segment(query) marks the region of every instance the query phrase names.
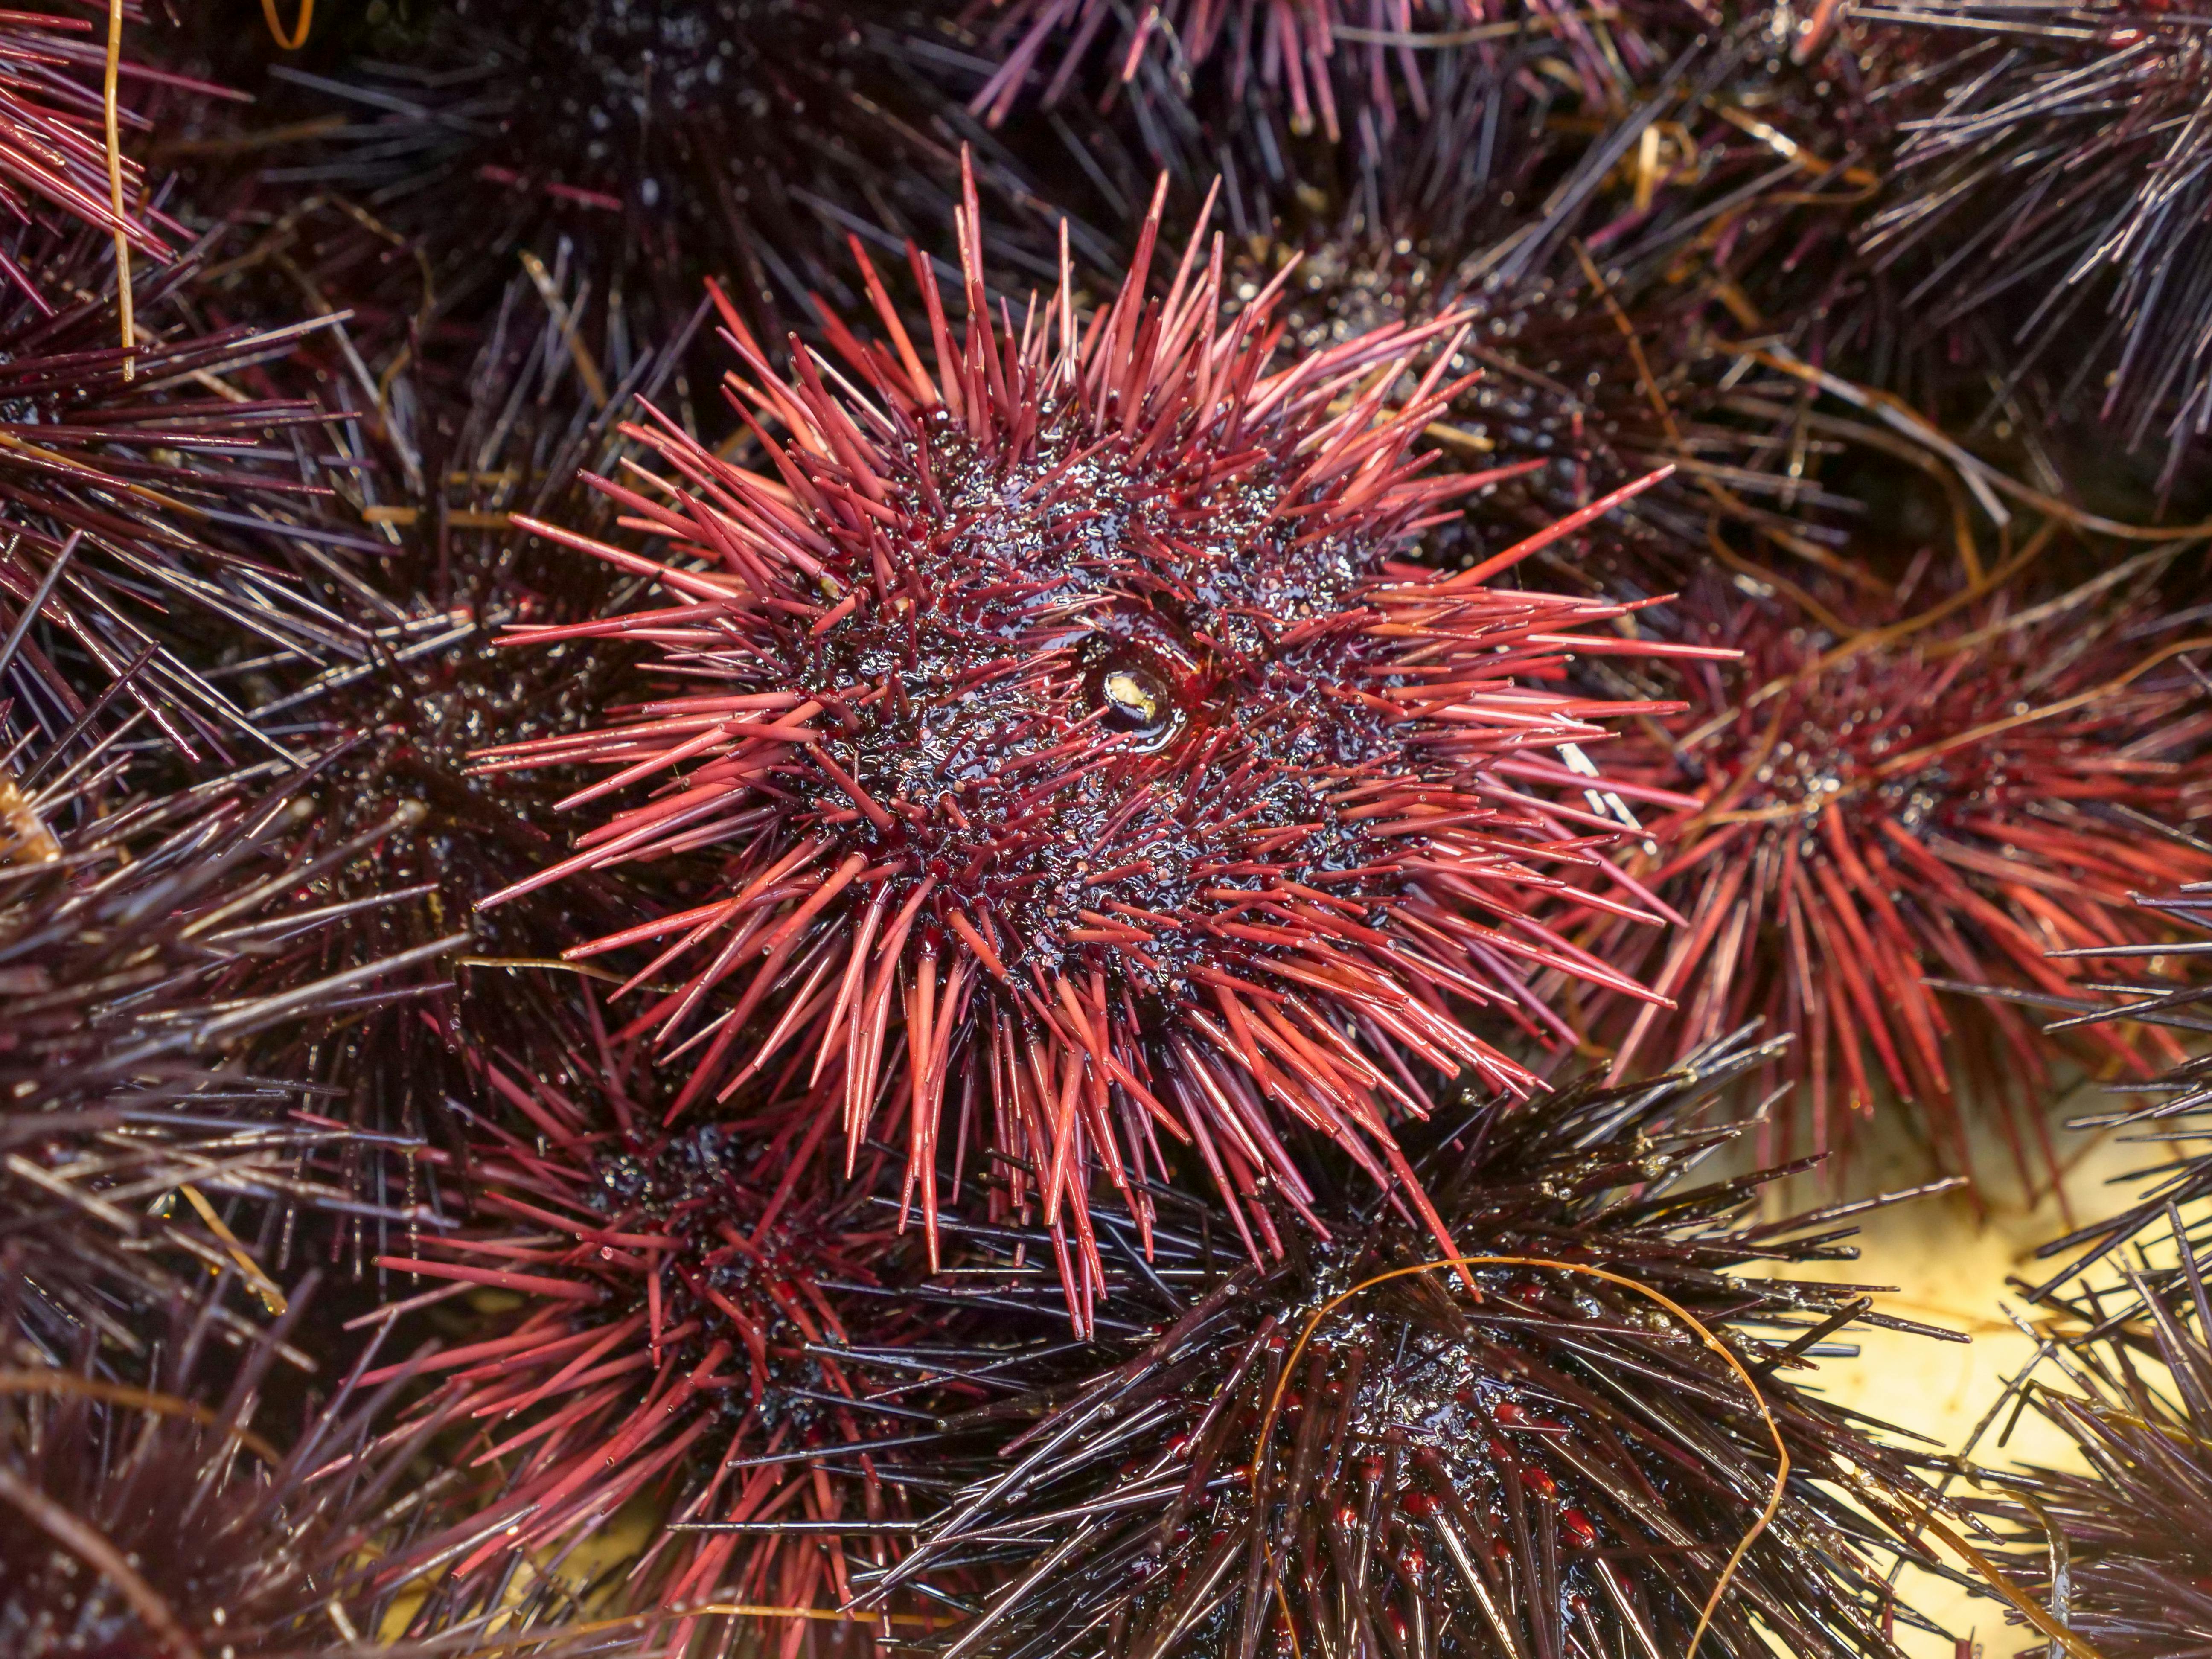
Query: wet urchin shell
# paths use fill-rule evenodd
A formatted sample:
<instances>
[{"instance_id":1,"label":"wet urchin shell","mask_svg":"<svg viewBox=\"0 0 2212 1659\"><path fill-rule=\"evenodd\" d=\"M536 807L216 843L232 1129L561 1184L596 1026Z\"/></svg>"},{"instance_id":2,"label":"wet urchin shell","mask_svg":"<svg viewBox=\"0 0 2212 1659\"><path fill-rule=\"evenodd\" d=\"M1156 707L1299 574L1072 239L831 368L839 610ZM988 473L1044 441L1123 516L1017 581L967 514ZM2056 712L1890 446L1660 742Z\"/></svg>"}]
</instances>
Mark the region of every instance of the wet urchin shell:
<instances>
[{"instance_id":1,"label":"wet urchin shell","mask_svg":"<svg viewBox=\"0 0 2212 1659\"><path fill-rule=\"evenodd\" d=\"M1122 1292L1108 1308L1139 1328L1087 1350L975 1365L975 1387L1003 1397L945 1419L932 1468L967 1474L896 1570L866 1578L868 1594L959 1572L992 1572L1001 1585L933 1650L1005 1658L1188 1655L1684 1653L1730 1552L1747 1545L1699 1650L1713 1654L1893 1655L1878 1530L1823 1489L1829 1482L1879 1506L1878 1486L1917 1490L1909 1456L1785 1380L1821 1340L1864 1311L1855 1287L1791 1281L1785 1265L1844 1255L1826 1212L1753 1224L1757 1194L1778 1170L1693 1186L1687 1172L1741 1130L1704 1126L1717 1091L1772 1055L1739 1037L1699 1054L1680 1072L1626 1090L1579 1086L1521 1106L1479 1106L1419 1166L1468 1270L1459 1277L1402 1207L1365 1193L1328 1210L1328 1237L1297 1234L1282 1261L1224 1270L1190 1214L1163 1212L1150 1255L1117 1262ZM974 1261L943 1292L990 1306L1000 1287ZM1776 1478L1775 1434L1789 1447L1790 1489L1765 1527L1756 1526ZM1737 1372L1673 1311L1635 1287L1658 1293L1704 1324L1745 1370ZM1011 1267L1018 1234L973 1234L984 1261Z\"/></svg>"},{"instance_id":2,"label":"wet urchin shell","mask_svg":"<svg viewBox=\"0 0 2212 1659\"><path fill-rule=\"evenodd\" d=\"M1423 1109L1412 1066L1474 1067L1492 1087L1526 1093L1536 1079L1469 1023L1480 1010L1504 1032L1557 1026L1526 981L1540 966L1632 988L1540 919L1568 870L1591 878L1575 902L1650 921L1633 898L1603 892L1612 823L1578 805L1580 775L1536 750L1601 739L1615 706L1545 689L1568 652L1645 649L1584 630L1622 608L1485 585L1529 551L1599 517L1643 480L1454 576L1396 562L1431 520L1489 477L1425 477L1407 444L1451 393L1453 313L1413 328L1387 326L1270 374L1271 302L1218 322L1224 254L1190 248L1165 296L1148 298L1144 272L1158 219L1118 299L1081 324L1066 285L1015 333L982 295L969 209L969 329L957 348L933 276L915 256L933 333L933 374L887 303L888 350L832 330L845 369L807 354L782 383L730 314L750 380L735 380L766 468L749 471L660 422L640 428L684 486L666 499L605 483L630 519L684 550L668 563L549 526L540 532L662 585L679 603L520 638L640 640L678 685L599 729L501 749L492 768L587 763L611 775L568 798L578 806L648 782L656 793L584 834L578 852L497 897L501 903L579 872L691 853L720 860L714 884L684 910L576 947L572 957L651 946L626 992L669 976L631 1019L690 1071L676 1109L795 1085L849 1162L870 1135L904 1139L927 1224L943 1145L979 1170L988 1146L1011 1208L1036 1200L1071 1242L1073 1312L1085 1321L1094 1174L1141 1213L1169 1140L1241 1208L1261 1174L1298 1194L1301 1141L1340 1144L1382 1182L1401 1164L1389 1121Z\"/></svg>"}]
</instances>

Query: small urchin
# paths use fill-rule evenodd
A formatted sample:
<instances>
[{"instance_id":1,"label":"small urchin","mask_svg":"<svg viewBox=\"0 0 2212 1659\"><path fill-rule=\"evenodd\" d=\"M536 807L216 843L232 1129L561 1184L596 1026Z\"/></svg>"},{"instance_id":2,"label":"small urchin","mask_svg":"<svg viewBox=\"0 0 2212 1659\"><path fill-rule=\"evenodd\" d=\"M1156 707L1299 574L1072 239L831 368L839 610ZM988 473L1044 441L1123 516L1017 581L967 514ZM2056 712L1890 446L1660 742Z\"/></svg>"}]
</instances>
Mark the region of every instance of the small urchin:
<instances>
[{"instance_id":1,"label":"small urchin","mask_svg":"<svg viewBox=\"0 0 2212 1659\"><path fill-rule=\"evenodd\" d=\"M1085 322L1066 282L1020 324L983 294L972 194L961 218L969 319L958 344L927 264L915 257L938 364L933 374L885 300L886 348L824 321L847 371L805 349L781 383L732 312L729 337L753 377L732 382L765 465L747 471L664 422L644 429L680 488L657 496L606 483L632 525L676 544L667 562L548 525L533 528L669 588L680 604L519 636L642 641L697 691L641 703L600 729L492 752L489 767L595 764L612 775L568 798L580 806L645 784L653 793L581 836L576 854L489 901L500 903L579 872L703 849L721 861L712 890L676 914L572 948L574 957L653 944L627 990L681 971L633 1020L692 1069L672 1114L763 1078L771 1096L795 1081L838 1126L848 1164L869 1137L903 1137L927 1228L939 1182L988 1147L1006 1206L1072 1221L1078 1322L1096 1253L1086 1211L1096 1177L1144 1218L1169 1138L1227 1195L1236 1217L1262 1177L1303 1202L1297 1142L1331 1141L1421 1206L1389 1126L1424 1109L1413 1066L1473 1070L1494 1089L1525 1093L1536 1079L1470 1021L1562 1030L1527 981L1541 967L1636 989L1541 916L1577 874L1574 903L1649 922L1632 889L1614 897L1601 849L1616 826L1582 805L1577 762L1620 707L1547 687L1572 653L1646 649L1589 629L1627 608L1492 585L1498 574L1652 483L1638 479L1485 562L1448 577L1395 556L1495 473L1429 478L1408 442L1453 393L1459 313L1378 330L1272 373L1273 294L1219 321L1224 250L1190 246L1164 295L1146 287L1158 204L1118 298Z\"/></svg>"},{"instance_id":2,"label":"small urchin","mask_svg":"<svg viewBox=\"0 0 2212 1659\"><path fill-rule=\"evenodd\" d=\"M2166 889L2212 872L2212 855L2185 840L2142 833L2145 818L2185 823L2206 811L2200 758L2211 720L2201 678L2175 657L2191 642L2140 643L2148 604L2093 605L2078 593L2027 606L2017 592L1941 586L1917 600L1875 601L1822 583L1810 605L1705 589L1681 607L1692 637L1742 649L1741 670L1694 677L1686 714L1644 727L1623 744L1616 767L1642 781L1702 793L1697 809L1653 817L1636 873L1689 921L1656 950L1599 927L1583 943L1631 963L1677 1006L1599 1006L1589 1030L1616 1049L1616 1075L1671 1058L1753 1017L1803 1035L1788 1077L1802 1085L1815 1150L1842 1145L1884 1098L1902 1102L1938 1163L1974 1174L1969 1107L1990 1108L2024 1183L2033 1186L2057 1162L2027 1093L2048 1072L2033 1024L2007 1001L1951 994L1980 987L2068 1000L2093 947L2154 944L2167 930L2160 915L2130 902L2133 888ZM2105 1024L2075 1034L2087 1062L2148 1075L2160 1041Z\"/></svg>"},{"instance_id":3,"label":"small urchin","mask_svg":"<svg viewBox=\"0 0 2212 1659\"><path fill-rule=\"evenodd\" d=\"M886 1449L850 1468L821 1462L819 1448L874 1438L921 1413L895 1402L933 1320L874 1291L902 1253L894 1217L873 1201L875 1176L836 1195L788 1145L720 1123L661 1127L650 1078L586 1007L584 1050L568 1078L531 1076L478 1049L468 1054L497 1110L481 1115L469 1156L473 1225L447 1235L423 1233L413 1255L380 1257L379 1267L426 1280L425 1304L481 1288L517 1304L414 1369L439 1385L416 1403L415 1418L465 1426L459 1458L468 1491L386 1569L397 1576L441 1566L460 1596L494 1595L517 1559L562 1553L607 1528L633 1498L653 1501L670 1524L627 1561L629 1596L673 1656L706 1629L724 1646L745 1628L732 1601L760 1613L833 1607L848 1599L848 1567L906 1512L906 1479Z\"/></svg>"}]
</instances>

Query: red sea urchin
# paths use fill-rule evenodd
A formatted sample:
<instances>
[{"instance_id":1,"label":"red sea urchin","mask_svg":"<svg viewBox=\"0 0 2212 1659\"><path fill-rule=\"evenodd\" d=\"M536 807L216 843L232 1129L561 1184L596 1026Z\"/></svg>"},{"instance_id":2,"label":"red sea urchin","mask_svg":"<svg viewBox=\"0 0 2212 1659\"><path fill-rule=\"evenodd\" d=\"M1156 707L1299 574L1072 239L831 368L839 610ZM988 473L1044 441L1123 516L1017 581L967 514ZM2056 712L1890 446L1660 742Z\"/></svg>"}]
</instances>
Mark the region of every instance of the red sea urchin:
<instances>
[{"instance_id":1,"label":"red sea urchin","mask_svg":"<svg viewBox=\"0 0 2212 1659\"><path fill-rule=\"evenodd\" d=\"M1164 61L1163 79L1187 96L1195 75L1210 70L1224 80L1231 100L1256 90L1287 106L1292 131L1304 135L1319 124L1333 144L1343 136L1340 97L1356 99L1389 124L1401 95L1417 112L1425 109L1425 54L1518 36L1548 45L1546 68L1595 111L1617 106L1640 76L1661 66L1663 54L1616 9L1601 15L1547 0L1501 7L1480 0L1174 0L1132 11L1103 0L993 0L971 9L991 21L987 39L1003 58L970 105L995 125L1006 118L1041 69L1052 65L1041 100L1049 106L1091 65L1099 37L1109 21L1119 24L1107 88L1141 91L1140 78L1151 57ZM1677 21L1692 20L1686 6Z\"/></svg>"},{"instance_id":2,"label":"red sea urchin","mask_svg":"<svg viewBox=\"0 0 2212 1659\"><path fill-rule=\"evenodd\" d=\"M1556 1025L1524 981L1532 964L1636 989L1533 915L1571 871L1602 886L1609 820L1530 793L1583 781L1546 751L1601 738L1614 706L1539 688L1573 651L1644 648L1572 630L1621 616L1624 607L1487 586L1492 576L1651 482L1634 483L1480 566L1449 577L1390 560L1436 514L1494 475L1425 479L1407 442L1455 392L1448 343L1402 404L1389 401L1415 352L1464 322L1384 326L1271 374L1273 295L1216 330L1224 253L1188 252L1164 299L1145 292L1158 204L1119 298L1082 324L1066 284L1017 330L981 294L972 198L962 220L971 322L957 348L929 269L916 257L939 367L928 373L887 301L878 307L896 355L829 325L859 385L808 352L782 384L732 315L730 338L756 379L732 380L773 475L741 471L663 423L648 435L687 488L666 502L605 483L637 524L684 550L667 564L546 526L542 532L664 584L682 604L524 636L640 639L704 690L643 705L604 729L493 752L495 768L586 763L615 769L570 805L661 779L656 795L586 834L578 852L490 903L585 870L703 848L725 857L718 892L688 910L572 949L574 957L667 939L632 988L690 958L689 979L635 1018L695 1067L671 1115L762 1075L805 1078L847 1146L903 1131L926 1226L935 1215L940 1146L991 1149L1010 1211L1036 1200L1056 1236L1078 1325L1097 1271L1086 1201L1100 1173L1145 1221L1161 1132L1194 1149L1240 1221L1256 1177L1306 1192L1281 1129L1340 1144L1380 1182L1406 1173L1389 1120L1422 1109L1410 1061L1525 1092L1535 1078L1463 1024L1449 1004ZM1606 896L1585 902L1633 921L1652 913Z\"/></svg>"},{"instance_id":3,"label":"red sea urchin","mask_svg":"<svg viewBox=\"0 0 2212 1659\"><path fill-rule=\"evenodd\" d=\"M667 1652L682 1653L700 1626L684 1610L720 1601L802 1609L848 1600L846 1547L860 1551L902 1507L897 1477L880 1455L850 1475L815 1464L810 1449L865 1437L860 1425L923 1414L869 1401L878 1379L864 1349L894 1351L915 1335L915 1318L880 1296L864 1302L868 1323L848 1328L843 1288L871 1285L897 1243L892 1220L859 1191L831 1203L813 1196L780 1146L724 1125L661 1129L649 1097L631 1095L631 1056L607 1046L593 1011L586 1011L594 1036L584 1038L574 1087L520 1080L491 1056L473 1057L517 1134L485 1124L471 1161L478 1227L453 1237L425 1237L420 1256L383 1258L380 1266L421 1274L435 1286L422 1302L481 1285L520 1297L518 1311L419 1368L450 1376L418 1412L481 1427L461 1455L465 1468L506 1474L459 1520L412 1546L398 1571L449 1563L455 1588L497 1581L518 1553L569 1547L599 1528L633 1495L655 1492L672 1528L630 1570L635 1598L673 1617ZM714 1620L730 1640L742 1626Z\"/></svg>"},{"instance_id":4,"label":"red sea urchin","mask_svg":"<svg viewBox=\"0 0 2212 1659\"><path fill-rule=\"evenodd\" d=\"M1680 1008L1613 1006L1596 1028L1619 1045L1615 1074L1674 1055L1756 1016L1804 1036L1802 1060L1816 1148L1841 1138L1834 1109L1870 1111L1880 1085L1920 1109L1936 1158L1962 1173L1971 1169L1959 1081L1977 1074L1994 1100L2018 1103L2045 1067L2033 1025L2010 1006L1937 994L1992 983L2064 997L2085 965L2049 955L2072 947L2150 942L2165 931L2154 914L2130 905L2131 887L2166 888L2212 869L2212 858L2181 842L2142 836L2129 812L2177 820L2206 810L2203 784L2190 770L2212 734L2212 714L2199 678L2126 636L2136 609L2089 610L2064 600L2021 611L2008 595L1875 612L1826 589L1846 637L1778 600L1691 606L1695 637L1743 647L1744 668L1726 687L1715 673L1688 713L1632 738L1614 763L1642 781L1704 789L1693 814L1648 824L1656 852L1638 874L1690 920L1664 946L1638 956L1625 938L1583 941L1632 963ZM2139 1045L2101 1029L2087 1033L2089 1053L2107 1063L2142 1068ZM2021 1116L2001 1119L2025 1181L2035 1162L2019 1138Z\"/></svg>"}]
</instances>

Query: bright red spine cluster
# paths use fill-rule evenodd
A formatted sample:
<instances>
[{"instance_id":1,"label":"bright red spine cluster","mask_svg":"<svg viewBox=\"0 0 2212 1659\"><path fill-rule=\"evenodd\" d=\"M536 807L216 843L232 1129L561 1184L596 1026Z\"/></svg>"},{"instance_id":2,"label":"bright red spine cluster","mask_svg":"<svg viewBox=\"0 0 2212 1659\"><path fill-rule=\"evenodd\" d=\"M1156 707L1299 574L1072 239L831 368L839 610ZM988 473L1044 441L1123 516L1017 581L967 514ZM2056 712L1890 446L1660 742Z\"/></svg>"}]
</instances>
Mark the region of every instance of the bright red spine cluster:
<instances>
[{"instance_id":1,"label":"bright red spine cluster","mask_svg":"<svg viewBox=\"0 0 2212 1659\"><path fill-rule=\"evenodd\" d=\"M1067 283L1017 324L982 293L972 195L961 222L969 321L957 342L928 265L915 258L937 366L928 369L863 255L888 348L827 323L844 369L802 349L786 384L731 313L729 337L751 375L729 382L770 470L746 471L664 423L645 434L687 487L662 500L607 483L636 527L676 544L666 563L541 525L542 532L661 583L679 604L524 637L620 636L658 647L668 669L708 687L637 708L603 729L494 750L495 768L583 763L613 769L568 805L653 787L581 838L578 853L491 902L589 868L708 848L726 860L707 902L572 950L574 957L656 943L626 991L683 971L632 1023L694 1067L675 1113L757 1079L813 1091L808 1151L836 1124L848 1164L866 1139L902 1135L932 1252L944 1140L956 1186L977 1142L998 1153L996 1203L1042 1212L1079 1326L1100 1277L1086 1200L1100 1176L1147 1225L1146 1182L1170 1173L1163 1136L1211 1175L1255 1254L1273 1242L1252 1195L1263 1177L1304 1208L1296 1138L1320 1136L1424 1206L1389 1125L1424 1110L1419 1064L1523 1093L1538 1079L1469 1027L1469 1010L1565 1032L1528 981L1546 969L1639 993L1538 915L1564 898L1636 924L1659 919L1603 862L1614 823L1582 805L1583 776L1550 751L1599 740L1620 706L1543 688L1573 653L1647 647L1577 629L1621 617L1625 607L1492 586L1495 576L1653 480L1635 483L1478 568L1447 578L1389 556L1496 474L1430 478L1409 441L1453 395L1454 335L1418 374L1415 355L1462 320L1389 325L1271 373L1275 289L1221 324L1222 246L1187 252L1164 296L1146 294L1159 201L1116 301L1084 322Z\"/></svg>"},{"instance_id":2,"label":"bright red spine cluster","mask_svg":"<svg viewBox=\"0 0 2212 1659\"><path fill-rule=\"evenodd\" d=\"M2086 965L2053 952L2156 941L2160 919L2130 902L2132 890L2169 888L2212 868L2185 841L2140 834L2142 817L2184 821L2204 810L2198 767L2212 721L2201 687L2167 657L2119 638L2126 616L2087 620L2069 609L2038 624L1995 604L1938 604L1923 617L1883 617L1842 642L1778 605L1744 605L1707 635L1744 649L1743 675L1657 732L1632 740L1617 763L1628 775L1680 787L1701 780L1705 798L1696 811L1649 824L1662 856L1644 879L1688 919L1641 969L1674 1005L1614 1007L1615 1077L1666 1062L1752 1018L1797 1034L1815 1146L1825 1149L1845 1132L1836 1111L1869 1112L1881 1088L1922 1108L1939 1158L1969 1169L1960 1079L1978 1073L1992 1099L2013 1099L2045 1071L2033 1020L2011 1004L1944 994L1987 986L2061 999L2075 995ZM2144 1039L2098 1028L2082 1034L2106 1062L2140 1071ZM2031 1158L2019 1113L2002 1121L2024 1177L2054 1161L2047 1142ZM1613 939L1632 962L1636 942Z\"/></svg>"},{"instance_id":3,"label":"bright red spine cluster","mask_svg":"<svg viewBox=\"0 0 2212 1659\"><path fill-rule=\"evenodd\" d=\"M801 1537L750 1523L852 1522L857 1548L890 1497L879 1483L832 1475L793 1453L865 1438L866 1379L842 1352L849 1334L829 1285L865 1284L894 1239L890 1218L866 1227L798 1187L798 1168L714 1125L668 1133L631 1090L629 1064L601 1038L596 1051L604 1085L584 1091L519 1078L489 1056L470 1055L492 1095L536 1132L529 1139L485 1125L474 1149L475 1225L456 1235L422 1234L415 1255L379 1257L378 1265L428 1282L422 1302L481 1286L520 1295L524 1305L492 1334L417 1364L416 1374L443 1376L416 1415L471 1427L463 1470L505 1477L444 1531L414 1540L392 1572L445 1565L460 1585L524 1553L560 1549L591 1534L640 1492L653 1492L670 1522L733 1529L665 1532L629 1571L644 1606L691 1610L728 1601L802 1608L849 1599L836 1537ZM675 1614L666 1651L683 1653L698 1628L698 1614ZM894 1346L902 1338L896 1304L866 1334Z\"/></svg>"}]
</instances>

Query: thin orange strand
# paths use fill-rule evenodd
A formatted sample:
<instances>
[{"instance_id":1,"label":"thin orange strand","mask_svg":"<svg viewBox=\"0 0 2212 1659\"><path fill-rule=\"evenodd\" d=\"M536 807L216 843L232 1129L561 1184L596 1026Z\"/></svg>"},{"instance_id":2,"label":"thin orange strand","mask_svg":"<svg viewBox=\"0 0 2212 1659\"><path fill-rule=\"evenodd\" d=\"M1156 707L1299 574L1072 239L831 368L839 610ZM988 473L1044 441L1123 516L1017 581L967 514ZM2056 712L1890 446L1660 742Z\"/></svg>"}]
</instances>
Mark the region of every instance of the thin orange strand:
<instances>
[{"instance_id":1,"label":"thin orange strand","mask_svg":"<svg viewBox=\"0 0 2212 1659\"><path fill-rule=\"evenodd\" d=\"M301 0L295 27L289 40L279 19L276 0L262 0L264 20L276 43L282 51L293 52L301 49L307 40L313 15L314 0Z\"/></svg>"},{"instance_id":2,"label":"thin orange strand","mask_svg":"<svg viewBox=\"0 0 2212 1659\"><path fill-rule=\"evenodd\" d=\"M126 381L135 378L135 363L130 356L136 345L128 227L126 221L119 136L118 94L120 51L123 18L123 0L110 0L103 89L106 161L112 214L117 222L113 234L121 340L125 354L122 374Z\"/></svg>"},{"instance_id":3,"label":"thin orange strand","mask_svg":"<svg viewBox=\"0 0 2212 1659\"><path fill-rule=\"evenodd\" d=\"M1668 1297L1625 1275L1583 1264L1513 1255L1469 1255L1443 1258L1391 1270L1360 1282L1327 1302L1311 1316L1285 1359L1261 1424L1254 1460L1255 1492L1283 1394L1298 1359L1322 1321L1346 1300L1389 1280L1445 1267L1464 1270L1487 1266L1544 1268L1596 1278L1644 1297L1686 1323L1742 1381L1772 1440L1778 1458L1774 1484L1763 1511L1731 1552L1701 1613L1685 1659L1693 1659L1714 1615L1747 1549L1769 1526L1780 1508L1791 1465L1786 1444L1765 1400L1748 1370L1708 1327ZM1271 1548L1263 1529L1260 1539L1294 1659L1302 1659L1293 1622Z\"/></svg>"}]
</instances>

